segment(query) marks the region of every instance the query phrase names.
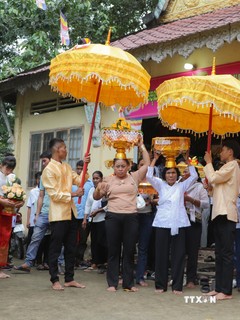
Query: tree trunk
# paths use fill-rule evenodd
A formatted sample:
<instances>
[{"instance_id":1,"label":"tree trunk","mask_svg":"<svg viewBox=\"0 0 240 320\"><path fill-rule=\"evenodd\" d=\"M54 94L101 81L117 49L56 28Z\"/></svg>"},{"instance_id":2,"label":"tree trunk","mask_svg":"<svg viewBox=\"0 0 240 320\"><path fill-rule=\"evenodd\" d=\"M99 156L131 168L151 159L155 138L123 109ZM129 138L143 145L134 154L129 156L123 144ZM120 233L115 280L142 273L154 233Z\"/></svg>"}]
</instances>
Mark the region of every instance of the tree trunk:
<instances>
[{"instance_id":1,"label":"tree trunk","mask_svg":"<svg viewBox=\"0 0 240 320\"><path fill-rule=\"evenodd\" d=\"M13 133L11 129L11 128L7 115L4 105L4 104L1 97L0 98L0 112L4 120L9 137L9 143L13 144L14 142L14 138Z\"/></svg>"}]
</instances>

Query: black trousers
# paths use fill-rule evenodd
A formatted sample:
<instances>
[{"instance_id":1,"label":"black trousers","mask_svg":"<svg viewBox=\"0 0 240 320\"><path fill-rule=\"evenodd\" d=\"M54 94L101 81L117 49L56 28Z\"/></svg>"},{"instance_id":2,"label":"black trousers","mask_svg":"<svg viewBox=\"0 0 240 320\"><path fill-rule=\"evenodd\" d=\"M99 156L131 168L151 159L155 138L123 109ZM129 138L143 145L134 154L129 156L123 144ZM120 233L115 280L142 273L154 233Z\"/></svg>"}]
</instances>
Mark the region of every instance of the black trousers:
<instances>
[{"instance_id":1,"label":"black trousers","mask_svg":"<svg viewBox=\"0 0 240 320\"><path fill-rule=\"evenodd\" d=\"M195 222L191 222L191 226L187 228L186 229L186 246L187 262L186 271L187 279L187 283L191 282L195 283L197 279L197 273L198 255L200 244L201 239L202 227L201 223Z\"/></svg>"},{"instance_id":2,"label":"black trousers","mask_svg":"<svg viewBox=\"0 0 240 320\"><path fill-rule=\"evenodd\" d=\"M211 247L211 245L215 243L214 228L214 220L212 220L212 207L213 207L211 203L210 208L210 214L208 222L207 240L207 247Z\"/></svg>"},{"instance_id":3,"label":"black trousers","mask_svg":"<svg viewBox=\"0 0 240 320\"><path fill-rule=\"evenodd\" d=\"M86 229L83 229L82 226L83 219L78 219L78 239L75 253L76 261L76 265L78 265L82 262L84 261L84 256L87 246L87 241L90 231L90 224L88 223L87 222Z\"/></svg>"},{"instance_id":4,"label":"black trousers","mask_svg":"<svg viewBox=\"0 0 240 320\"><path fill-rule=\"evenodd\" d=\"M122 271L123 285L122 285L124 289L131 289L134 285L134 256L138 234L138 219L137 214L121 214L108 212L105 221L107 238L108 250L108 257L107 278L108 286L117 288L119 279L120 261L121 245L123 245L123 260Z\"/></svg>"},{"instance_id":5,"label":"black trousers","mask_svg":"<svg viewBox=\"0 0 240 320\"><path fill-rule=\"evenodd\" d=\"M50 234L44 236L39 246L37 253L36 260L37 264L45 264L49 265L49 248L50 244L51 236Z\"/></svg>"},{"instance_id":6,"label":"black trousers","mask_svg":"<svg viewBox=\"0 0 240 320\"><path fill-rule=\"evenodd\" d=\"M30 244L34 229L34 226L30 227L29 226L28 233L26 243L26 251L29 245Z\"/></svg>"},{"instance_id":7,"label":"black trousers","mask_svg":"<svg viewBox=\"0 0 240 320\"><path fill-rule=\"evenodd\" d=\"M185 258L185 236L186 228L179 228L179 232L177 235L171 236L171 229L167 228L156 228L155 240L156 238L155 268L155 289L162 289L167 292L168 280L168 273L169 261L170 249L171 251L171 268L172 290L182 291L183 283L184 266Z\"/></svg>"},{"instance_id":8,"label":"black trousers","mask_svg":"<svg viewBox=\"0 0 240 320\"><path fill-rule=\"evenodd\" d=\"M215 289L217 292L221 292L227 295L231 295L232 293L233 270L234 264L234 244L236 228L236 223L232 221L228 220L226 215L222 215L217 217L213 220L214 222L215 249L215 257L216 279L216 284Z\"/></svg>"},{"instance_id":9,"label":"black trousers","mask_svg":"<svg viewBox=\"0 0 240 320\"><path fill-rule=\"evenodd\" d=\"M58 258L61 252L62 245L64 245L65 272L65 282L71 282L74 278L74 269L75 255L77 239L78 222L72 212L72 216L71 220L60 221L52 222L50 224L51 232L51 236L49 252L49 271L51 278L52 283L59 281L58 272Z\"/></svg>"},{"instance_id":10,"label":"black trousers","mask_svg":"<svg viewBox=\"0 0 240 320\"><path fill-rule=\"evenodd\" d=\"M92 222L91 225L91 247L92 259L92 263L97 265L101 264L105 264L107 261L107 243L106 236L105 219L104 221L98 222Z\"/></svg>"}]
</instances>

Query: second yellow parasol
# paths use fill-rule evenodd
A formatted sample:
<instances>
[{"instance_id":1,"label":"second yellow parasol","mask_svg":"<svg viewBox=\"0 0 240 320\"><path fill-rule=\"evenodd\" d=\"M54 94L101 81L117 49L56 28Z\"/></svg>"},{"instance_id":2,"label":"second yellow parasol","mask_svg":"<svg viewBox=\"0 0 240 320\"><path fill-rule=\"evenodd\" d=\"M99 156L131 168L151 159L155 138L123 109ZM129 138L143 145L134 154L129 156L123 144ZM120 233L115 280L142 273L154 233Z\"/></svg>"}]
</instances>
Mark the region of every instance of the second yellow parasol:
<instances>
[{"instance_id":1,"label":"second yellow parasol","mask_svg":"<svg viewBox=\"0 0 240 320\"><path fill-rule=\"evenodd\" d=\"M208 76L189 76L181 77L165 81L156 90L157 94L159 117L164 125L175 129L190 133L201 134L209 133L208 149L209 150L211 133L224 137L227 133L232 134L237 134L240 130L240 81L230 75L215 75L215 65L213 68L212 75Z\"/></svg>"}]
</instances>

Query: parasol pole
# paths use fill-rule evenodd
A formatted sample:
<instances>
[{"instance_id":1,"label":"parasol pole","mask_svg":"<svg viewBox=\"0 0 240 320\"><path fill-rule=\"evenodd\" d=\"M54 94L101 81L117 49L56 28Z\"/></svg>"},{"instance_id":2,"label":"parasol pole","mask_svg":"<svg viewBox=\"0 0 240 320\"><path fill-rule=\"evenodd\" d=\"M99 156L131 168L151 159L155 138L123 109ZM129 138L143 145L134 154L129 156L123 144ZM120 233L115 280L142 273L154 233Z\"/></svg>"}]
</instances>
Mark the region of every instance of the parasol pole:
<instances>
[{"instance_id":1,"label":"parasol pole","mask_svg":"<svg viewBox=\"0 0 240 320\"><path fill-rule=\"evenodd\" d=\"M209 120L208 133L207 148L207 152L210 153L211 149L212 130L212 126L213 110L213 103L211 103L209 115ZM217 58L213 57L213 62L211 75L216 75L216 59Z\"/></svg>"},{"instance_id":2,"label":"parasol pole","mask_svg":"<svg viewBox=\"0 0 240 320\"><path fill-rule=\"evenodd\" d=\"M102 80L100 80L98 87L98 89L95 104L92 120L90 130L88 141L87 148L85 155L86 156L88 156L90 151L92 139L93 132L95 121L96 116L97 108L99 102L99 98L102 84ZM86 172L87 172L88 163L84 162L84 164L82 174L82 179L80 185L81 188L83 188L85 181ZM81 198L79 196L78 200L78 204L82 203L81 202Z\"/></svg>"},{"instance_id":3,"label":"parasol pole","mask_svg":"<svg viewBox=\"0 0 240 320\"><path fill-rule=\"evenodd\" d=\"M211 150L211 146L212 132L212 121L213 109L213 105L212 103L210 107L209 120L208 132L207 147L207 151L209 154Z\"/></svg>"},{"instance_id":4,"label":"parasol pole","mask_svg":"<svg viewBox=\"0 0 240 320\"><path fill-rule=\"evenodd\" d=\"M87 149L85 155L86 156L89 154L91 145L92 138L95 121L97 109L102 84L102 80L100 80L97 93L94 110L92 120L89 136L88 141ZM82 179L80 185L81 188L83 188L85 182L85 178L87 170L88 165L89 164L84 162L84 164L82 174ZM108 33L107 39L105 43L105 45L110 45L111 32L112 28L110 26ZM81 202L81 197L79 197L78 200L78 204L82 203Z\"/></svg>"}]
</instances>

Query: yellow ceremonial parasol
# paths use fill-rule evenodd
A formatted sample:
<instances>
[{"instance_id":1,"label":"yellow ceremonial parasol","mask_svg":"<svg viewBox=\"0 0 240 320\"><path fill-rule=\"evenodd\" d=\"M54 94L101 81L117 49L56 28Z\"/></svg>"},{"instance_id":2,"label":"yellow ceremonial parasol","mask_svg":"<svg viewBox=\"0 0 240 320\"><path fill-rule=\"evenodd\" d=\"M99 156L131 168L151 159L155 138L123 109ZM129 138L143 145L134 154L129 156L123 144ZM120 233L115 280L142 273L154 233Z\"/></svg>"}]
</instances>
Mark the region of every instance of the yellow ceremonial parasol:
<instances>
[{"instance_id":1,"label":"yellow ceremonial parasol","mask_svg":"<svg viewBox=\"0 0 240 320\"><path fill-rule=\"evenodd\" d=\"M135 108L141 104L147 103L148 97L148 93L150 85L150 76L135 57L119 48L109 46L110 42L111 29L110 27L107 40L105 45L99 44L92 44L88 41L83 45L78 45L67 51L58 55L51 61L50 70L50 84L53 90L65 96L71 97L77 100L84 98L90 102L95 102L95 107L89 137L86 154L89 154L98 102L102 103L106 106L110 106L117 104L123 108L127 107L131 109ZM83 173L84 178L87 168L87 164L84 164ZM84 182L82 181L81 187Z\"/></svg>"},{"instance_id":2,"label":"yellow ceremonial parasol","mask_svg":"<svg viewBox=\"0 0 240 320\"><path fill-rule=\"evenodd\" d=\"M213 133L218 136L224 136L228 133L234 134L240 132L240 81L230 75L215 75L215 60L214 62L212 75L208 76L189 76L181 77L165 81L156 89L158 102L159 117L164 125L178 130L182 130L189 133L203 134L208 132L208 151L210 151L211 141L211 134Z\"/></svg>"},{"instance_id":3,"label":"yellow ceremonial parasol","mask_svg":"<svg viewBox=\"0 0 240 320\"><path fill-rule=\"evenodd\" d=\"M78 45L69 50L62 53L52 59L50 67L50 84L53 90L64 96L72 97L78 100L84 98L88 101L95 102L100 82L101 86L99 100L106 106L110 106L117 104L123 107L135 108L141 104L147 103L148 97L148 92L150 84L150 76L136 58L127 52L119 48L108 45L86 43L85 45Z\"/></svg>"}]
</instances>

